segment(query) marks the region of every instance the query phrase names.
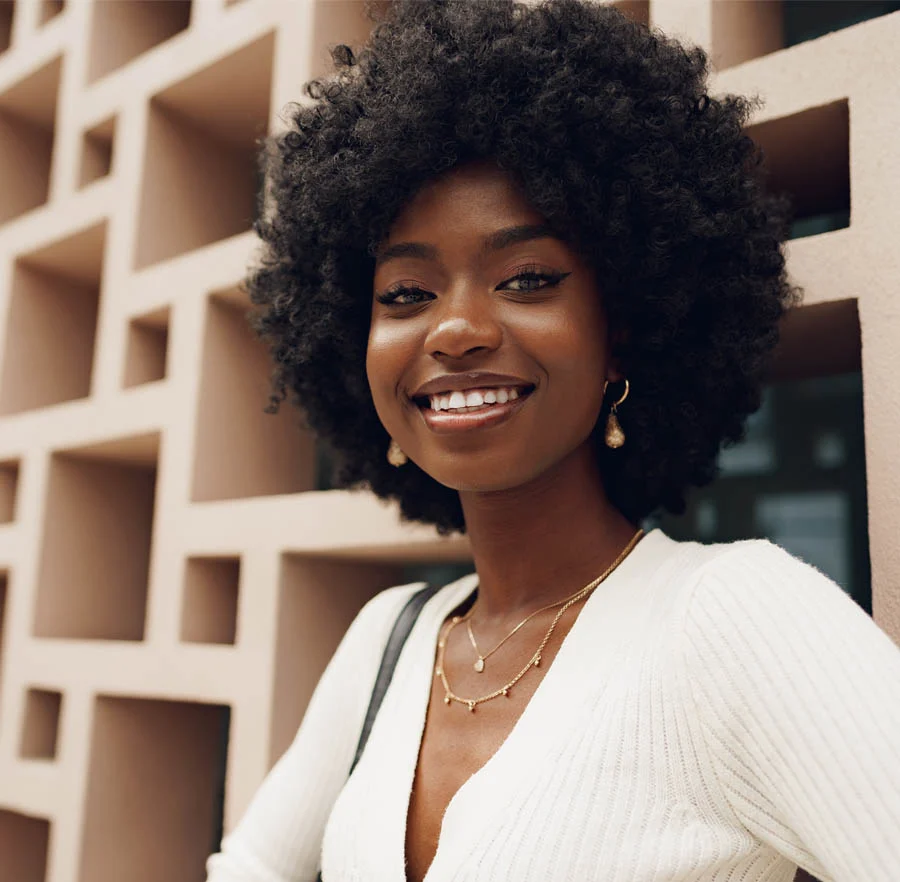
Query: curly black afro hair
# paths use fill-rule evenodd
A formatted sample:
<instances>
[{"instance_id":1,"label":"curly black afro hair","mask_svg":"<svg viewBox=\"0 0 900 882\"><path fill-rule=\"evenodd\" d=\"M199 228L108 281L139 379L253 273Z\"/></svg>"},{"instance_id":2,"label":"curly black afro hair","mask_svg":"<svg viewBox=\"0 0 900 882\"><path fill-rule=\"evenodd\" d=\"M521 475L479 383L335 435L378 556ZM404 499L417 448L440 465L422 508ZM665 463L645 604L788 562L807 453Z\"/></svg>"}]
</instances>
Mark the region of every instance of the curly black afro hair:
<instances>
[{"instance_id":1,"label":"curly black afro hair","mask_svg":"<svg viewBox=\"0 0 900 882\"><path fill-rule=\"evenodd\" d=\"M741 439L746 417L760 406L762 378L783 313L798 297L787 281L781 245L787 234L787 204L763 191L759 151L743 130L755 102L741 97L706 95L707 57L631 20L612 7L579 0L553 0L529 6L506 0L399 1L375 25L371 39L358 53L343 44L332 50L335 72L306 86L307 103L290 107L290 130L270 139L262 155L266 182L256 229L263 242L261 259L248 278L255 330L270 344L275 363L272 409L290 395L339 462L339 484L371 487L380 497L398 499L404 518L435 524L442 533L465 529L459 497L411 463L397 470L384 459L389 439L374 410L365 371L375 251L398 212L423 183L461 162L488 158L515 175L532 205L595 269L611 330L614 354L632 390L618 414L628 440L620 450L608 449L597 430L595 445L607 495L634 524L660 508L681 514L688 489L713 479L720 445Z\"/></svg>"}]
</instances>

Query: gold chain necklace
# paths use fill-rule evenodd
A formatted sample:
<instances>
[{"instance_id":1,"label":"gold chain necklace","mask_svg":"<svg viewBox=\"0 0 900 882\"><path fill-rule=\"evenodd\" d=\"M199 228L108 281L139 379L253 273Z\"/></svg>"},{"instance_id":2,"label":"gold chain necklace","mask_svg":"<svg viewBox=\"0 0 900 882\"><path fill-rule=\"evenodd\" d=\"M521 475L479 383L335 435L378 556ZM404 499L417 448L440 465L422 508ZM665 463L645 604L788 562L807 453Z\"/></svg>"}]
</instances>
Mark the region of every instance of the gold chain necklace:
<instances>
[{"instance_id":1,"label":"gold chain necklace","mask_svg":"<svg viewBox=\"0 0 900 882\"><path fill-rule=\"evenodd\" d=\"M509 639L534 617L543 612L566 603L575 596L580 594L585 589L581 589L572 595L559 601L547 605L533 612L523 620L492 649L485 654L481 653L475 639L471 624L471 618L475 606L459 620L461 624L464 620L470 642L477 656L476 660L473 665L475 672L482 673L485 669L485 661L492 655Z\"/></svg>"},{"instance_id":2,"label":"gold chain necklace","mask_svg":"<svg viewBox=\"0 0 900 882\"><path fill-rule=\"evenodd\" d=\"M453 629L462 621L463 617L455 616L451 619L438 643L437 661L435 673L440 679L445 691L444 703L449 706L453 701L465 705L473 713L477 705L501 696L509 696L511 690L525 675L533 667L539 667L543 652L561 618L568 609L576 603L585 598L611 574L632 550L644 533L642 529L638 530L612 564L602 574L566 600L554 618L549 628L537 649L526 664L508 683L486 695L475 698L463 698L454 693L448 681L444 667L444 659L446 643ZM466 618L472 614L471 610L466 614Z\"/></svg>"}]
</instances>

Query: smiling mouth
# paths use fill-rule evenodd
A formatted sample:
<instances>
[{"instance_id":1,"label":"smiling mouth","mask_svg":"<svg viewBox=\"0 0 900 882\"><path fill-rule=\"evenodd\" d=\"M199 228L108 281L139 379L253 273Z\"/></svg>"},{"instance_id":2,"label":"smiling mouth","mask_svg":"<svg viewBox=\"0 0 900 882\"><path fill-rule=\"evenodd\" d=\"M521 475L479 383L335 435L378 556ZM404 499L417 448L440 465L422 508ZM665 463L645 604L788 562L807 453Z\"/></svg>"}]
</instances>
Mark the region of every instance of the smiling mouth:
<instances>
[{"instance_id":1,"label":"smiling mouth","mask_svg":"<svg viewBox=\"0 0 900 882\"><path fill-rule=\"evenodd\" d=\"M486 411L506 405L528 396L535 389L533 385L522 386L477 388L464 391L447 392L415 397L411 400L422 410L436 414L454 415Z\"/></svg>"},{"instance_id":2,"label":"smiling mouth","mask_svg":"<svg viewBox=\"0 0 900 882\"><path fill-rule=\"evenodd\" d=\"M413 402L418 406L424 422L436 434L451 434L489 428L503 423L514 416L529 399L536 387L531 386L469 390L414 398Z\"/></svg>"}]
</instances>

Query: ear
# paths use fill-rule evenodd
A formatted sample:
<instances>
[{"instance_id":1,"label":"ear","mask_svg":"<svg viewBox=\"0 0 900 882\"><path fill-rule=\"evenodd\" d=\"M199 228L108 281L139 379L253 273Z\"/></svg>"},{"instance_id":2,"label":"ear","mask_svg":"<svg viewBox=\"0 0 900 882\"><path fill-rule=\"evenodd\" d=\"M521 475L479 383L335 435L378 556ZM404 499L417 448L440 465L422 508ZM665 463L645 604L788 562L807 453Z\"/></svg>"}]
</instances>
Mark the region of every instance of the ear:
<instances>
[{"instance_id":1,"label":"ear","mask_svg":"<svg viewBox=\"0 0 900 882\"><path fill-rule=\"evenodd\" d=\"M627 333L622 329L615 331L610 331L608 338L607 365L606 378L611 384L621 382L624 378L624 374L621 369L616 353L620 351L627 338Z\"/></svg>"}]
</instances>

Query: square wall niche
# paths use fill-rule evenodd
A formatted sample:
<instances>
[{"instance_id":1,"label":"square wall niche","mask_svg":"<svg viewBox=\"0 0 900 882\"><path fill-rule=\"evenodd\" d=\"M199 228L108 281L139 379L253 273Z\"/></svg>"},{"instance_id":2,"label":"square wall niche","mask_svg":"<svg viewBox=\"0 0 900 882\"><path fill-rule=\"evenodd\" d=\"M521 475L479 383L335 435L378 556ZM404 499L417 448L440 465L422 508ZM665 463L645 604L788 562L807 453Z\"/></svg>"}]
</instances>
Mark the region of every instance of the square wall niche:
<instances>
[{"instance_id":1,"label":"square wall niche","mask_svg":"<svg viewBox=\"0 0 900 882\"><path fill-rule=\"evenodd\" d=\"M712 55L714 68L721 70L770 53L821 37L828 33L846 28L900 10L900 3L895 0L712 0Z\"/></svg>"},{"instance_id":2,"label":"square wall niche","mask_svg":"<svg viewBox=\"0 0 900 882\"><path fill-rule=\"evenodd\" d=\"M64 0L41 0L38 11L38 25L42 26L60 14L64 10L65 6Z\"/></svg>"},{"instance_id":3,"label":"square wall niche","mask_svg":"<svg viewBox=\"0 0 900 882\"><path fill-rule=\"evenodd\" d=\"M160 380L166 378L168 343L168 334L170 309L166 307L134 319L129 323L123 386L127 388Z\"/></svg>"},{"instance_id":4,"label":"square wall niche","mask_svg":"<svg viewBox=\"0 0 900 882\"><path fill-rule=\"evenodd\" d=\"M61 59L57 58L0 94L0 177L3 181L3 198L0 202L0 225L48 202L54 138L56 110L60 79ZM0 39L4 25L0 20Z\"/></svg>"},{"instance_id":5,"label":"square wall niche","mask_svg":"<svg viewBox=\"0 0 900 882\"><path fill-rule=\"evenodd\" d=\"M90 748L78 882L121 882L124 876L131 882L158 882L162 880L202 880L206 857L220 845L229 723L229 707L171 700L126 698L100 695L95 702Z\"/></svg>"},{"instance_id":6,"label":"square wall niche","mask_svg":"<svg viewBox=\"0 0 900 882\"><path fill-rule=\"evenodd\" d=\"M97 2L92 4L92 15L88 72L86 77L90 83L121 67L140 55L187 29L190 22L191 0L129 0L125 2L116 2Z\"/></svg>"},{"instance_id":7,"label":"square wall niche","mask_svg":"<svg viewBox=\"0 0 900 882\"><path fill-rule=\"evenodd\" d=\"M769 382L786 382L861 372L861 330L857 299L847 299L810 305L790 310L782 320L779 330L779 339L771 367Z\"/></svg>"},{"instance_id":8,"label":"square wall niche","mask_svg":"<svg viewBox=\"0 0 900 882\"><path fill-rule=\"evenodd\" d=\"M4 52L10 48L11 44L12 28L15 9L15 0L0 0L0 53Z\"/></svg>"},{"instance_id":9,"label":"square wall niche","mask_svg":"<svg viewBox=\"0 0 900 882\"><path fill-rule=\"evenodd\" d=\"M349 625L363 605L380 590L401 583L402 565L386 562L348 560L289 554L282 558L278 600L276 644L276 666L273 690L273 715L270 731L270 766L274 764L293 740L315 686Z\"/></svg>"},{"instance_id":10,"label":"square wall niche","mask_svg":"<svg viewBox=\"0 0 900 882\"><path fill-rule=\"evenodd\" d=\"M356 49L368 41L374 23L367 17L365 0L314 0L312 28L310 41L311 59L310 78L326 76L334 72L334 64L330 54L333 47L339 44L346 44ZM375 8L385 9L389 4L383 1L374 3Z\"/></svg>"},{"instance_id":11,"label":"square wall niche","mask_svg":"<svg viewBox=\"0 0 900 882\"><path fill-rule=\"evenodd\" d=\"M278 414L265 413L269 401L271 366L266 348L253 332L247 320L248 303L240 293L232 291L211 296L208 301L203 344L195 441L192 501L208 501L300 492L314 488L316 460L313 436L301 428L299 413L284 405Z\"/></svg>"},{"instance_id":12,"label":"square wall niche","mask_svg":"<svg viewBox=\"0 0 900 882\"><path fill-rule=\"evenodd\" d=\"M37 689L29 689L26 696L25 717L20 748L20 757L30 759L54 759L56 755L62 696L60 692Z\"/></svg>"},{"instance_id":13,"label":"square wall niche","mask_svg":"<svg viewBox=\"0 0 900 882\"><path fill-rule=\"evenodd\" d=\"M268 130L274 44L274 35L269 34L153 97L150 104L142 188L135 245L135 267L140 268L250 230L256 211L258 141Z\"/></svg>"},{"instance_id":14,"label":"square wall niche","mask_svg":"<svg viewBox=\"0 0 900 882\"><path fill-rule=\"evenodd\" d=\"M51 457L42 542L40 548L34 634L38 637L80 639L143 640L144 633L159 443L158 433L110 441L99 445L54 453Z\"/></svg>"},{"instance_id":15,"label":"square wall niche","mask_svg":"<svg viewBox=\"0 0 900 882\"><path fill-rule=\"evenodd\" d=\"M764 183L769 192L790 195L794 211L794 221L791 238L799 238L850 226L851 190L849 144L849 108L847 98L832 103L811 108L796 114L760 123L747 128L747 133L762 149L764 157L763 167Z\"/></svg>"},{"instance_id":16,"label":"square wall niche","mask_svg":"<svg viewBox=\"0 0 900 882\"><path fill-rule=\"evenodd\" d=\"M79 175L79 187L83 187L97 180L108 176L112 170L113 148L115 133L116 117L114 116L85 131L82 140L81 164Z\"/></svg>"},{"instance_id":17,"label":"square wall niche","mask_svg":"<svg viewBox=\"0 0 900 882\"><path fill-rule=\"evenodd\" d=\"M15 520L19 473L19 463L15 461L0 462L0 525L10 523Z\"/></svg>"},{"instance_id":18,"label":"square wall niche","mask_svg":"<svg viewBox=\"0 0 900 882\"><path fill-rule=\"evenodd\" d=\"M650 4L649 0L615 0L612 4L624 14L638 23L645 25L649 25L650 21Z\"/></svg>"},{"instance_id":19,"label":"square wall niche","mask_svg":"<svg viewBox=\"0 0 900 882\"><path fill-rule=\"evenodd\" d=\"M17 259L14 267L6 327L6 337L0 376L0 415L11 414L87 397L90 393L106 229L104 222Z\"/></svg>"},{"instance_id":20,"label":"square wall niche","mask_svg":"<svg viewBox=\"0 0 900 882\"><path fill-rule=\"evenodd\" d=\"M188 559L186 563L180 639L184 642L222 644L234 644L236 639L240 573L240 558L207 558L196 557Z\"/></svg>"},{"instance_id":21,"label":"square wall niche","mask_svg":"<svg viewBox=\"0 0 900 882\"><path fill-rule=\"evenodd\" d=\"M46 819L29 816L0 808L0 882L45 882L48 862L48 849L50 834L50 823Z\"/></svg>"}]
</instances>

